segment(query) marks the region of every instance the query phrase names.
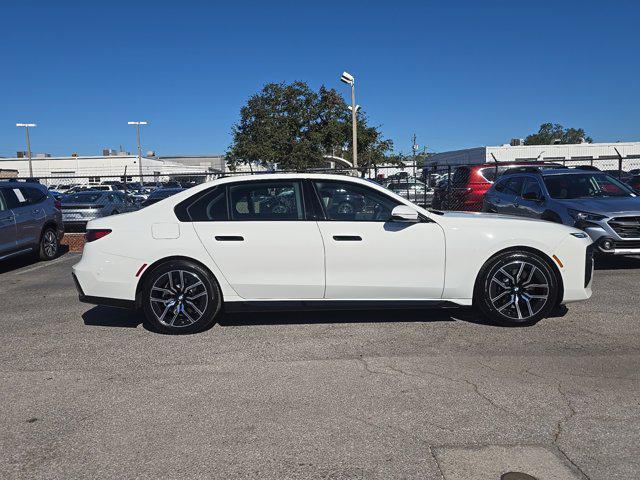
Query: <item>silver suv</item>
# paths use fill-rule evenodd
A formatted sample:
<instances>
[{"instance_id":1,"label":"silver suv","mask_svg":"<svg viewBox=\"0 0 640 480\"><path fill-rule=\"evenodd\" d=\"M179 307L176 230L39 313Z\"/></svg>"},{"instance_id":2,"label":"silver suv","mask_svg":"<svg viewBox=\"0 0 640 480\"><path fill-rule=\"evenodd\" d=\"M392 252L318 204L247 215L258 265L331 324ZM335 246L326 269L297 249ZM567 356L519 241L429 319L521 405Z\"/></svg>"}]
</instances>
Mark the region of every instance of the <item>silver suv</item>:
<instances>
[{"instance_id":1,"label":"silver suv","mask_svg":"<svg viewBox=\"0 0 640 480\"><path fill-rule=\"evenodd\" d=\"M640 255L640 198L631 188L604 172L577 168L571 169L544 170L532 167L524 167L507 170L484 196L483 211L538 218L577 227L589 234L600 252L618 255Z\"/></svg>"},{"instance_id":2,"label":"silver suv","mask_svg":"<svg viewBox=\"0 0 640 480\"><path fill-rule=\"evenodd\" d=\"M64 233L61 213L58 203L45 187L39 183L27 182L8 181L0 183L0 260L24 253L33 253L43 260L50 260L57 256L59 249L59 243Z\"/></svg>"}]
</instances>

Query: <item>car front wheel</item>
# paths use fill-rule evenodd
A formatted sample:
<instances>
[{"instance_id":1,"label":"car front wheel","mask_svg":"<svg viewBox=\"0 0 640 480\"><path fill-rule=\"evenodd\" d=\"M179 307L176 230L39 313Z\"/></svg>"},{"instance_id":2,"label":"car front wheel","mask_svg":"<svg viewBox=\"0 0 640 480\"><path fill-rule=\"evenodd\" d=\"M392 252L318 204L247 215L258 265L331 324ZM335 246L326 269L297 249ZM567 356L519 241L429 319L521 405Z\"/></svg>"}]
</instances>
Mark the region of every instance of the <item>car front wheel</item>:
<instances>
[{"instance_id":1,"label":"car front wheel","mask_svg":"<svg viewBox=\"0 0 640 480\"><path fill-rule=\"evenodd\" d=\"M488 261L479 276L475 294L474 302L489 319L499 324L515 326L532 325L549 314L556 304L559 292L559 286L555 275L549 263L539 255L526 251L512 251L497 256Z\"/></svg>"},{"instance_id":2,"label":"car front wheel","mask_svg":"<svg viewBox=\"0 0 640 480\"><path fill-rule=\"evenodd\" d=\"M193 333L204 330L213 324L221 308L221 293L218 284L206 270L196 263L181 260L177 260L162 264L154 269L147 277L143 286L141 300L142 306L147 322L152 329L161 333L178 334Z\"/></svg>"}]
</instances>

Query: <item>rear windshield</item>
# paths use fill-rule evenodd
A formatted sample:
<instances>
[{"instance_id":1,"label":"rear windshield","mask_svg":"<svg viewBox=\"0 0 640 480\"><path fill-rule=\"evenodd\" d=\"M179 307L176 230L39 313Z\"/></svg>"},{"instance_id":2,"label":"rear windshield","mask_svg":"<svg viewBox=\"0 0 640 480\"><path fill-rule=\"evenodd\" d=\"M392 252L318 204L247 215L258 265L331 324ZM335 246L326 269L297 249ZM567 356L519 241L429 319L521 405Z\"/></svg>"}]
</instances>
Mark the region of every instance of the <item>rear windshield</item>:
<instances>
[{"instance_id":1,"label":"rear windshield","mask_svg":"<svg viewBox=\"0 0 640 480\"><path fill-rule=\"evenodd\" d=\"M556 175L544 176L544 182L552 198L561 199L593 198L600 197L628 197L635 196L632 190L619 181L610 176L600 172L585 172L584 174Z\"/></svg>"},{"instance_id":2,"label":"rear windshield","mask_svg":"<svg viewBox=\"0 0 640 480\"><path fill-rule=\"evenodd\" d=\"M94 203L103 196L101 193L96 193L85 192L79 193L69 195L64 198L64 201L68 203Z\"/></svg>"}]
</instances>

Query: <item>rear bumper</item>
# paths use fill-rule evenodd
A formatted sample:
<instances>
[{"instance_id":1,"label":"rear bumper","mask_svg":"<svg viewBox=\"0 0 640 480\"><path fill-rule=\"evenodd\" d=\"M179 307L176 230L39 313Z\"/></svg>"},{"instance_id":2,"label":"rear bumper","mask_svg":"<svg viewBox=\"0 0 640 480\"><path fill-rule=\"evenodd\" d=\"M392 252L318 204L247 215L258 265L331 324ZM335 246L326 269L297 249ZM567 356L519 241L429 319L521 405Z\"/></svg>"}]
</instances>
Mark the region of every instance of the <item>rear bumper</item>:
<instances>
[{"instance_id":1,"label":"rear bumper","mask_svg":"<svg viewBox=\"0 0 640 480\"><path fill-rule=\"evenodd\" d=\"M135 301L131 300L118 299L105 297L91 296L85 295L85 294L74 272L72 276L78 295L79 301L84 303L122 308L131 309L136 309Z\"/></svg>"}]
</instances>

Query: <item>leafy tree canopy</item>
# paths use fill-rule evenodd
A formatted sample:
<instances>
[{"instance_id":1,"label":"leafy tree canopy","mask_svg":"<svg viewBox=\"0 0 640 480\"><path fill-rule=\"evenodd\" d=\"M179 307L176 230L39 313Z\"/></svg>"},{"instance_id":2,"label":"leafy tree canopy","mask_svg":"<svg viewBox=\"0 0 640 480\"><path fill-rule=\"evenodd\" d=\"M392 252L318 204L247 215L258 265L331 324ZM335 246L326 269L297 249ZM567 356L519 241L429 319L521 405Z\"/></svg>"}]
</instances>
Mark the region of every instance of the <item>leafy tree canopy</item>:
<instances>
[{"instance_id":1,"label":"leafy tree canopy","mask_svg":"<svg viewBox=\"0 0 640 480\"><path fill-rule=\"evenodd\" d=\"M525 145L548 145L556 143L567 144L573 144L580 143L584 140L588 143L593 143L593 138L586 136L584 129L565 128L559 124L545 123L540 126L539 131L526 137L525 141Z\"/></svg>"},{"instance_id":2,"label":"leafy tree canopy","mask_svg":"<svg viewBox=\"0 0 640 480\"><path fill-rule=\"evenodd\" d=\"M233 142L227 154L228 163L232 169L239 164L257 164L264 168L270 168L276 163L281 170L297 170L325 166L327 161L323 156L331 155L351 160L351 114L344 99L334 90L321 86L318 92L314 91L304 82L295 82L291 84L279 83L267 83L260 92L250 97L245 106L241 108L239 122L233 126ZM378 128L368 126L365 114L359 110L357 118L358 126L358 166L371 166L387 162L387 155L393 148L393 141L383 138Z\"/></svg>"}]
</instances>

